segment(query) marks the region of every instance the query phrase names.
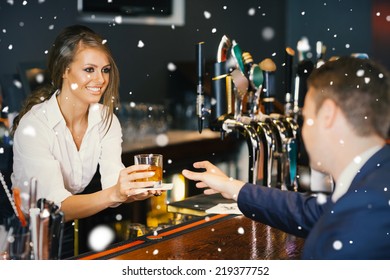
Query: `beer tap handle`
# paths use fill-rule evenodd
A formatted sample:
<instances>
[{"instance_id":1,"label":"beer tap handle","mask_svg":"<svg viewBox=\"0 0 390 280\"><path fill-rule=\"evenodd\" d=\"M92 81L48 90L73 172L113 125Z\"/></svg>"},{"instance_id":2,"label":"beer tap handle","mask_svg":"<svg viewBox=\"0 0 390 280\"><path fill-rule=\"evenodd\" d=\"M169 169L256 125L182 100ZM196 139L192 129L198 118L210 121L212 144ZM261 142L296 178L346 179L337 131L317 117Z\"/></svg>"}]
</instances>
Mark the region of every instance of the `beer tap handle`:
<instances>
[{"instance_id":1,"label":"beer tap handle","mask_svg":"<svg viewBox=\"0 0 390 280\"><path fill-rule=\"evenodd\" d=\"M274 110L273 106L275 99L273 91L272 93L274 86L274 73L276 70L276 65L272 59L268 58L265 59L259 63L259 67L263 70L264 76L264 87L263 91L264 95L262 101L264 107L264 111L267 115L271 114Z\"/></svg>"},{"instance_id":2,"label":"beer tap handle","mask_svg":"<svg viewBox=\"0 0 390 280\"><path fill-rule=\"evenodd\" d=\"M293 114L293 100L292 96L293 92L292 88L293 80L293 59L295 55L295 51L292 48L288 47L286 48L285 57L285 106L284 111L285 115L290 116L294 115Z\"/></svg>"},{"instance_id":3,"label":"beer tap handle","mask_svg":"<svg viewBox=\"0 0 390 280\"><path fill-rule=\"evenodd\" d=\"M197 71L197 93L196 106L196 110L198 118L198 127L199 133L201 133L203 128L203 123L204 95L203 83L204 75L204 70L205 64L203 54L203 48L204 42L200 42L196 45L196 49Z\"/></svg>"}]
</instances>

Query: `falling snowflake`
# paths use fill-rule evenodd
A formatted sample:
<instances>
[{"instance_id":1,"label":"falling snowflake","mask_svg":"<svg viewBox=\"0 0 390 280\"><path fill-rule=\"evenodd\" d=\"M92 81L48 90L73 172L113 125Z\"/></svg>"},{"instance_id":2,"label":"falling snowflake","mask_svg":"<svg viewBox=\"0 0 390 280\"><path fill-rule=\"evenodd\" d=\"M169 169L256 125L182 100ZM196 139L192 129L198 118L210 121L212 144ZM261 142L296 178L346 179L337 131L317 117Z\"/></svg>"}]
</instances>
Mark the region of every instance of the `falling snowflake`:
<instances>
[{"instance_id":1,"label":"falling snowflake","mask_svg":"<svg viewBox=\"0 0 390 280\"><path fill-rule=\"evenodd\" d=\"M155 139L156 144L161 147L163 147L167 145L168 145L169 141L169 139L167 135L165 134L158 134Z\"/></svg>"},{"instance_id":2,"label":"falling snowflake","mask_svg":"<svg viewBox=\"0 0 390 280\"><path fill-rule=\"evenodd\" d=\"M338 240L337 240L333 242L333 248L336 250L341 250L343 246L342 242Z\"/></svg>"},{"instance_id":3,"label":"falling snowflake","mask_svg":"<svg viewBox=\"0 0 390 280\"><path fill-rule=\"evenodd\" d=\"M245 232L244 228L240 227L239 227L237 231L238 233L242 235L242 234L246 233Z\"/></svg>"},{"instance_id":4,"label":"falling snowflake","mask_svg":"<svg viewBox=\"0 0 390 280\"><path fill-rule=\"evenodd\" d=\"M360 156L356 156L354 159L354 162L357 164L361 162L362 158Z\"/></svg>"},{"instance_id":5,"label":"falling snowflake","mask_svg":"<svg viewBox=\"0 0 390 280\"><path fill-rule=\"evenodd\" d=\"M216 27L215 29L214 27L212 30L212 33L216 33L217 31Z\"/></svg>"},{"instance_id":6,"label":"falling snowflake","mask_svg":"<svg viewBox=\"0 0 390 280\"><path fill-rule=\"evenodd\" d=\"M44 78L45 78L43 74L39 74L37 75L36 75L35 79L38 84L40 84L44 82Z\"/></svg>"},{"instance_id":7,"label":"falling snowflake","mask_svg":"<svg viewBox=\"0 0 390 280\"><path fill-rule=\"evenodd\" d=\"M88 243L89 247L93 250L99 251L104 250L107 246L113 242L115 238L115 234L113 230L108 226L104 225L99 225L92 229L88 237Z\"/></svg>"},{"instance_id":8,"label":"falling snowflake","mask_svg":"<svg viewBox=\"0 0 390 280\"><path fill-rule=\"evenodd\" d=\"M139 48L143 48L145 46L142 40L139 40L138 43L137 47Z\"/></svg>"},{"instance_id":9,"label":"falling snowflake","mask_svg":"<svg viewBox=\"0 0 390 280\"><path fill-rule=\"evenodd\" d=\"M358 77L362 77L364 75L365 71L363 69L359 69L356 74Z\"/></svg>"},{"instance_id":10,"label":"falling snowflake","mask_svg":"<svg viewBox=\"0 0 390 280\"><path fill-rule=\"evenodd\" d=\"M321 205L325 204L327 200L327 196L325 194L321 193L319 193L317 197L317 204Z\"/></svg>"},{"instance_id":11,"label":"falling snowflake","mask_svg":"<svg viewBox=\"0 0 390 280\"><path fill-rule=\"evenodd\" d=\"M264 27L262 31L262 36L264 40L269 41L273 39L275 35L275 31L274 30L272 27Z\"/></svg>"},{"instance_id":12,"label":"falling snowflake","mask_svg":"<svg viewBox=\"0 0 390 280\"><path fill-rule=\"evenodd\" d=\"M122 16L116 16L114 19L115 22L119 24L121 24L123 20Z\"/></svg>"},{"instance_id":13,"label":"falling snowflake","mask_svg":"<svg viewBox=\"0 0 390 280\"><path fill-rule=\"evenodd\" d=\"M314 124L314 120L310 118L306 120L306 124L309 126L315 125Z\"/></svg>"},{"instance_id":14,"label":"falling snowflake","mask_svg":"<svg viewBox=\"0 0 390 280\"><path fill-rule=\"evenodd\" d=\"M98 111L99 109L99 104L94 104L90 107L92 111Z\"/></svg>"},{"instance_id":15,"label":"falling snowflake","mask_svg":"<svg viewBox=\"0 0 390 280\"><path fill-rule=\"evenodd\" d=\"M14 80L13 83L17 88L21 89L22 87L22 83L18 80Z\"/></svg>"},{"instance_id":16,"label":"falling snowflake","mask_svg":"<svg viewBox=\"0 0 390 280\"><path fill-rule=\"evenodd\" d=\"M28 126L24 128L22 132L22 134L27 135L25 136L30 136L34 137L36 136L36 132L35 128L31 126Z\"/></svg>"},{"instance_id":17,"label":"falling snowflake","mask_svg":"<svg viewBox=\"0 0 390 280\"><path fill-rule=\"evenodd\" d=\"M205 18L208 19L212 18L211 17L211 13L207 11L203 11L205 12L203 13Z\"/></svg>"},{"instance_id":18,"label":"falling snowflake","mask_svg":"<svg viewBox=\"0 0 390 280\"><path fill-rule=\"evenodd\" d=\"M72 83L71 85L71 89L74 90L76 90L78 88L78 84L76 83Z\"/></svg>"},{"instance_id":19,"label":"falling snowflake","mask_svg":"<svg viewBox=\"0 0 390 280\"><path fill-rule=\"evenodd\" d=\"M256 12L255 8L250 8L248 11L248 15L250 16L254 16Z\"/></svg>"},{"instance_id":20,"label":"falling snowflake","mask_svg":"<svg viewBox=\"0 0 390 280\"><path fill-rule=\"evenodd\" d=\"M158 248L157 250L156 248L153 252L153 255L157 255L159 252Z\"/></svg>"},{"instance_id":21,"label":"falling snowflake","mask_svg":"<svg viewBox=\"0 0 390 280\"><path fill-rule=\"evenodd\" d=\"M175 71L176 71L177 68L175 64L171 62L169 62L167 66L167 69L172 72Z\"/></svg>"}]
</instances>

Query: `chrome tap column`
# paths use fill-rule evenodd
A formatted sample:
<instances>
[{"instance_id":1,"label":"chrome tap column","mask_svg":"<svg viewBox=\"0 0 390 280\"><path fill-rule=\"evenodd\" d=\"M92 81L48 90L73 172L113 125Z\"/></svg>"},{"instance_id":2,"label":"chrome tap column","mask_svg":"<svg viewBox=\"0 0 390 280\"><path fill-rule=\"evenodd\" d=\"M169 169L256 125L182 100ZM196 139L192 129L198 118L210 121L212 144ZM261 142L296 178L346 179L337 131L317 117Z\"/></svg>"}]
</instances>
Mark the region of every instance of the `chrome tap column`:
<instances>
[{"instance_id":1,"label":"chrome tap column","mask_svg":"<svg viewBox=\"0 0 390 280\"><path fill-rule=\"evenodd\" d=\"M215 100L211 113L210 129L221 132L221 139L228 135L236 135L245 139L249 150L248 167L248 181L255 184L259 184L269 187L276 187L286 190L297 190L296 185L298 149L297 133L298 127L293 110L286 116L274 113L273 74L276 70L275 63L270 59L263 60L260 64L254 63L252 56L249 52L242 52L240 47L236 41L231 42L227 36L223 36L218 48L217 60L214 66L214 73L212 81L213 96ZM289 91L290 97L292 97L291 78L290 76ZM292 75L291 62L290 60L288 76ZM290 98L290 106L294 99ZM264 113L261 111L264 106Z\"/></svg>"}]
</instances>

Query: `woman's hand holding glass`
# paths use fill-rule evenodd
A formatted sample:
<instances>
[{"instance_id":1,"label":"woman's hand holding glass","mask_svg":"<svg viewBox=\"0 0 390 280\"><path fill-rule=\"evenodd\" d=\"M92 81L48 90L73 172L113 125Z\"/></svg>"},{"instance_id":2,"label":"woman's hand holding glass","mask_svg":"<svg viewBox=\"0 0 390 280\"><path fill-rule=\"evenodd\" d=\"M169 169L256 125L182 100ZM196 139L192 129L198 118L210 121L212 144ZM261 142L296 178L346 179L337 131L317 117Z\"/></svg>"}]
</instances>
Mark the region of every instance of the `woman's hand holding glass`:
<instances>
[{"instance_id":1,"label":"woman's hand holding glass","mask_svg":"<svg viewBox=\"0 0 390 280\"><path fill-rule=\"evenodd\" d=\"M118 181L117 186L117 190L118 200L121 202L129 202L139 200L143 200L156 194L158 192L155 190L150 190L140 193L135 191L137 189L151 187L156 183L152 181L139 181L139 179L143 179L148 178L153 176L155 172L146 170L151 166L148 165L138 164L127 167L120 172Z\"/></svg>"}]
</instances>

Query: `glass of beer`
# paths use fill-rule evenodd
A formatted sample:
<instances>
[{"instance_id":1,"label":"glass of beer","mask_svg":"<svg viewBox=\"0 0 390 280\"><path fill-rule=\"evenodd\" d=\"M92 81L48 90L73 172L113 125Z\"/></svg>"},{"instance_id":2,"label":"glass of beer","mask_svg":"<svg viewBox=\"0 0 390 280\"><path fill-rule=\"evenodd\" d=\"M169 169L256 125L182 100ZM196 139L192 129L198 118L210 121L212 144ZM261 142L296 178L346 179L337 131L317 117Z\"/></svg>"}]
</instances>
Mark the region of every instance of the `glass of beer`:
<instances>
[{"instance_id":1,"label":"glass of beer","mask_svg":"<svg viewBox=\"0 0 390 280\"><path fill-rule=\"evenodd\" d=\"M152 171L156 173L151 177L139 179L135 180L139 182L142 181L153 181L157 182L154 187L156 187L161 186L162 182L163 159L163 156L160 154L138 154L134 156L134 160L135 164L145 164L150 165L148 169L145 170L148 171Z\"/></svg>"}]
</instances>

